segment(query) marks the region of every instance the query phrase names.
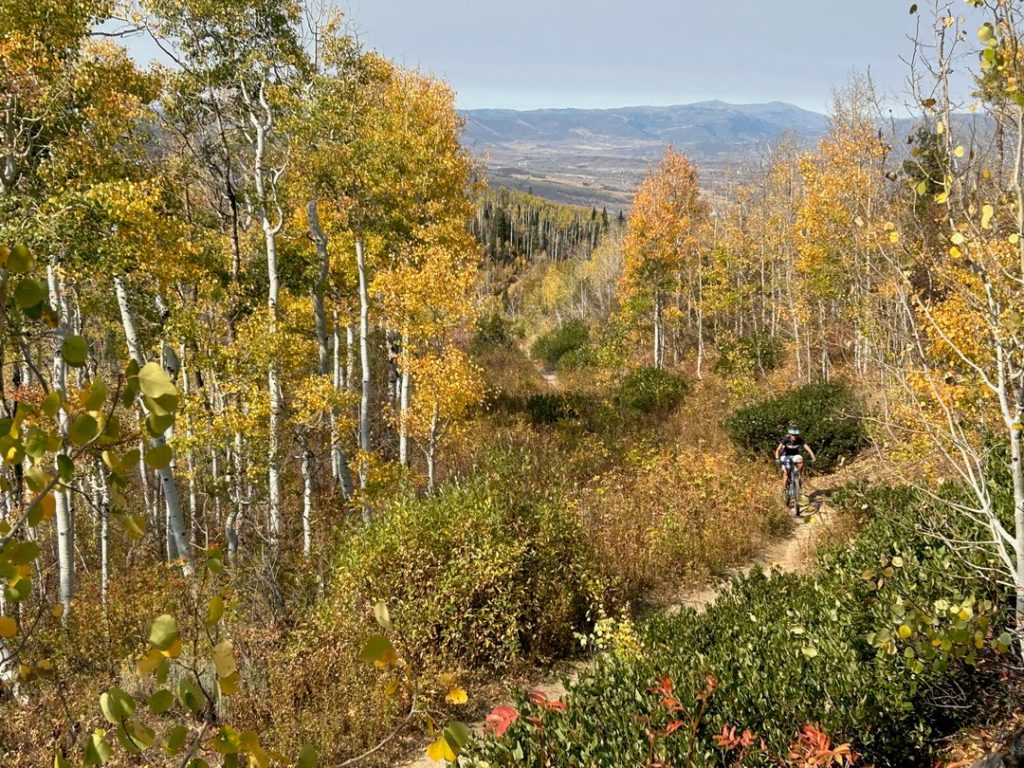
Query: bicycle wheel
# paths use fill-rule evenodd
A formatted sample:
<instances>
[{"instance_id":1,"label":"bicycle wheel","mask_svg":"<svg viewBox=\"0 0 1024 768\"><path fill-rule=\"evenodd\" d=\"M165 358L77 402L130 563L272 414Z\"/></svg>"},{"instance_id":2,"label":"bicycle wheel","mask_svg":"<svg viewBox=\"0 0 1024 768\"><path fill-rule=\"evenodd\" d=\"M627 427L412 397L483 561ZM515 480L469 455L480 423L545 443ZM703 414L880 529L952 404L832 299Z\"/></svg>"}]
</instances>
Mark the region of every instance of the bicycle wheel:
<instances>
[{"instance_id":1,"label":"bicycle wheel","mask_svg":"<svg viewBox=\"0 0 1024 768\"><path fill-rule=\"evenodd\" d=\"M791 476L791 495L794 515L799 516L801 512L800 503L801 502L802 484L799 471L794 467Z\"/></svg>"}]
</instances>

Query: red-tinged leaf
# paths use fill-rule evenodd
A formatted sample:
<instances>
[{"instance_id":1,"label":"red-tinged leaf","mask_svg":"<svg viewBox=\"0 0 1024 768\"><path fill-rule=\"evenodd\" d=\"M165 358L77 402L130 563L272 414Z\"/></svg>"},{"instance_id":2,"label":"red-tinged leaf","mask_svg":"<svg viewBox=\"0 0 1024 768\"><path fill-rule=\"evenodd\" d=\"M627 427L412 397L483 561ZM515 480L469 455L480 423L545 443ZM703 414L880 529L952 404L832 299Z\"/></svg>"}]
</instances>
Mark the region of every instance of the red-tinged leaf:
<instances>
[{"instance_id":1,"label":"red-tinged leaf","mask_svg":"<svg viewBox=\"0 0 1024 768\"><path fill-rule=\"evenodd\" d=\"M491 713L486 716L485 721L486 728L491 732L496 739L500 739L514 722L515 723L519 716L518 712L515 708L505 705L499 705L494 708Z\"/></svg>"},{"instance_id":2,"label":"red-tinged leaf","mask_svg":"<svg viewBox=\"0 0 1024 768\"><path fill-rule=\"evenodd\" d=\"M527 716L525 719L532 724L533 724L538 731L543 731L543 722L542 718L535 716Z\"/></svg>"},{"instance_id":3,"label":"red-tinged leaf","mask_svg":"<svg viewBox=\"0 0 1024 768\"><path fill-rule=\"evenodd\" d=\"M665 733L666 736L671 735L683 727L684 723L682 720L676 720L671 722L670 722L666 728Z\"/></svg>"},{"instance_id":4,"label":"red-tinged leaf","mask_svg":"<svg viewBox=\"0 0 1024 768\"><path fill-rule=\"evenodd\" d=\"M531 690L528 694L528 700L536 706L544 707L548 702L548 697L542 691L536 690Z\"/></svg>"},{"instance_id":5,"label":"red-tinged leaf","mask_svg":"<svg viewBox=\"0 0 1024 768\"><path fill-rule=\"evenodd\" d=\"M564 701L558 700L549 700L547 706L549 710L557 711L561 713L566 711L567 707Z\"/></svg>"}]
</instances>

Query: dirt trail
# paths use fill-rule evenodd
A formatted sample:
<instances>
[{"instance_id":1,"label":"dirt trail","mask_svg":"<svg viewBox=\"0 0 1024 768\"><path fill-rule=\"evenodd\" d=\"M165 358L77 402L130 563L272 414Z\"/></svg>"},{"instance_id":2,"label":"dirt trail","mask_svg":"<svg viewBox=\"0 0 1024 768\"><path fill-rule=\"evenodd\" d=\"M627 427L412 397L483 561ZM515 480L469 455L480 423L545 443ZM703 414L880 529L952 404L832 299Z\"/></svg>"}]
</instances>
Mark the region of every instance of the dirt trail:
<instances>
[{"instance_id":1,"label":"dirt trail","mask_svg":"<svg viewBox=\"0 0 1024 768\"><path fill-rule=\"evenodd\" d=\"M713 602L733 577L747 574L756 567L777 568L785 572L800 573L810 567L814 547L822 532L827 532L835 514L828 502L833 490L858 478L876 476L881 462L872 452L827 478L828 487L811 492L809 508L802 517L794 519L792 527L784 537L772 543L754 558L734 568L722 579L694 588L682 589L660 601L657 609L671 615L686 607L701 611ZM508 689L515 688L540 691L549 698L559 699L566 695L566 686L573 684L580 674L593 666L595 658L591 657L557 665L531 680L508 681L496 695L478 697L475 703L488 710L509 700ZM430 760L425 754L426 742L422 739L415 756L397 764L400 768L435 768L444 764ZM557 373L538 364L538 371L550 390L559 390L560 384ZM474 734L483 734L485 725L482 720L470 724ZM416 741L410 740L406 743L411 751Z\"/></svg>"},{"instance_id":2,"label":"dirt trail","mask_svg":"<svg viewBox=\"0 0 1024 768\"><path fill-rule=\"evenodd\" d=\"M833 516L833 510L828 504L830 488L812 493L810 509L805 515L794 520L792 528L785 537L775 541L756 557L730 571L724 579L693 589L681 590L662 603L659 610L672 615L685 606L700 611L713 603L732 577L748 573L756 567L777 568L786 572L802 572L810 566L814 546L821 533L827 531ZM566 684L571 685L580 674L593 666L593 657L559 665L532 681L523 681L514 687L540 691L550 698L559 699L566 695ZM425 743L419 750L419 754L397 765L401 768L435 768L444 764L429 759L424 753ZM849 478L846 471L829 478L831 485L838 487ZM507 693L498 700L486 701L487 709L507 701L509 697ZM478 721L470 725L476 735L484 732L484 721Z\"/></svg>"}]
</instances>

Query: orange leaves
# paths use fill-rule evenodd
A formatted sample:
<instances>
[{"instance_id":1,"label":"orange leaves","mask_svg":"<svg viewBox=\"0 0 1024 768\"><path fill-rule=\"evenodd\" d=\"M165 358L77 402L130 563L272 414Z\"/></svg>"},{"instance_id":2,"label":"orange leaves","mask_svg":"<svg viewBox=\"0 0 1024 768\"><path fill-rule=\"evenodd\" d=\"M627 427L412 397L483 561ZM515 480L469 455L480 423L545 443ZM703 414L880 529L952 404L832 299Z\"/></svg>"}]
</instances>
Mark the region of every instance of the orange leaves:
<instances>
[{"instance_id":1,"label":"orange leaves","mask_svg":"<svg viewBox=\"0 0 1024 768\"><path fill-rule=\"evenodd\" d=\"M694 256L704 234L702 229L709 215L709 209L700 192L697 171L685 155L669 148L658 168L644 179L636 195L624 243L624 271L622 281L625 297L649 292L657 282L669 279Z\"/></svg>"},{"instance_id":2,"label":"orange leaves","mask_svg":"<svg viewBox=\"0 0 1024 768\"><path fill-rule=\"evenodd\" d=\"M833 747L829 736L816 726L808 724L803 727L798 737L790 746L789 759L799 768L826 768L826 766L852 766L857 762L857 756L850 744L846 743Z\"/></svg>"},{"instance_id":3,"label":"orange leaves","mask_svg":"<svg viewBox=\"0 0 1024 768\"><path fill-rule=\"evenodd\" d=\"M518 712L515 708L505 705L501 705L495 707L486 717L485 721L487 730L496 738L499 739L503 736L510 726L515 723L519 716Z\"/></svg>"}]
</instances>

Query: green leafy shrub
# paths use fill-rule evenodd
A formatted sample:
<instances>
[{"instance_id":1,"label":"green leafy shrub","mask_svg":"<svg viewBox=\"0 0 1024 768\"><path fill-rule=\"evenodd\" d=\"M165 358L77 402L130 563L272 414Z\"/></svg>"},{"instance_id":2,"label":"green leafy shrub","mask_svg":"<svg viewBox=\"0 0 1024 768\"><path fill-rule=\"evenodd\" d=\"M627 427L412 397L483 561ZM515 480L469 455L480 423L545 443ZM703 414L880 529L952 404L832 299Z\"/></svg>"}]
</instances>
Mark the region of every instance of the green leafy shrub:
<instances>
[{"instance_id":1,"label":"green leafy shrub","mask_svg":"<svg viewBox=\"0 0 1024 768\"><path fill-rule=\"evenodd\" d=\"M558 367L562 359L571 352L579 351L588 345L590 338L589 327L581 320L571 320L537 338L532 347L532 353L534 357L541 360L548 366L552 368Z\"/></svg>"},{"instance_id":2,"label":"green leafy shrub","mask_svg":"<svg viewBox=\"0 0 1024 768\"><path fill-rule=\"evenodd\" d=\"M643 413L663 413L674 409L682 400L689 391L689 384L682 378L665 370L648 367L643 367L630 372L621 382L618 393L618 403L626 409Z\"/></svg>"},{"instance_id":3,"label":"green leafy shrub","mask_svg":"<svg viewBox=\"0 0 1024 768\"><path fill-rule=\"evenodd\" d=\"M956 554L914 528L947 512L907 491L888 490L867 495L852 494L846 501L870 517L852 543L822 555L816 576L756 572L736 580L702 615L690 610L653 619L642 627L642 652L602 656L594 669L581 676L557 712L547 714L542 731L524 716L510 723L501 739L490 738L475 747L473 760L485 760L491 765L538 765L539 754L552 765L644 765L650 760L650 729L666 733L661 702L650 692L671 680L675 695L691 714L701 709L700 695L707 698L702 717L681 720L682 734L696 726L696 750L687 764L688 737L659 740L659 758L668 765L722 766L722 752L714 738L725 726L752 730L776 754L783 754L804 724L816 723L837 742L851 742L867 764L882 766L930 766L932 737L964 724L983 674L975 668L979 631L987 654L1004 649L1007 637L999 632L1005 596L993 582L977 582L975 571ZM931 621L906 626L912 606ZM533 717L538 704L519 700L517 709ZM919 659L916 649L925 645L935 651L929 660ZM743 765L763 765L755 753ZM714 680L714 691L707 696L709 677Z\"/></svg>"},{"instance_id":4,"label":"green leafy shrub","mask_svg":"<svg viewBox=\"0 0 1024 768\"><path fill-rule=\"evenodd\" d=\"M511 323L497 310L493 310L480 316L477 320L471 342L472 349L477 352L490 348L509 344L514 341L514 335Z\"/></svg>"},{"instance_id":5,"label":"green leafy shrub","mask_svg":"<svg viewBox=\"0 0 1024 768\"><path fill-rule=\"evenodd\" d=\"M395 629L389 636L401 656L416 670L436 673L475 669L490 673L527 660L561 657L578 649L575 633L588 631L604 592L577 518L560 503L521 492L514 455L484 456L485 468L472 478L426 498L404 497L378 509L370 528L351 530L337 553L329 592L293 636L288 648L273 665L270 686L276 706L266 715L275 720L275 730L293 741L315 743L324 762L350 755L384 737L402 715L400 703L380 692L379 673L358 660L364 638L378 633L372 606L385 602Z\"/></svg>"},{"instance_id":6,"label":"green leafy shrub","mask_svg":"<svg viewBox=\"0 0 1024 768\"><path fill-rule=\"evenodd\" d=\"M726 419L725 428L730 437L739 448L754 454L771 455L790 423L800 426L804 439L813 447L818 459L817 467L826 471L836 467L842 459L854 456L868 443L868 437L861 418L862 406L853 390L842 381L806 385L738 410Z\"/></svg>"},{"instance_id":7,"label":"green leafy shrub","mask_svg":"<svg viewBox=\"0 0 1024 768\"><path fill-rule=\"evenodd\" d=\"M558 393L544 393L530 396L526 399L525 408L527 416L531 423L538 425L551 425L564 421L578 419L582 417L584 409L584 399L578 395L570 395Z\"/></svg>"},{"instance_id":8,"label":"green leafy shrub","mask_svg":"<svg viewBox=\"0 0 1024 768\"><path fill-rule=\"evenodd\" d=\"M585 371L599 366L599 352L589 343L579 348L571 350L561 357L558 364L559 369L566 371Z\"/></svg>"},{"instance_id":9,"label":"green leafy shrub","mask_svg":"<svg viewBox=\"0 0 1024 768\"><path fill-rule=\"evenodd\" d=\"M752 334L732 341L724 341L718 344L719 356L714 365L715 372L723 376L729 376L758 373L762 374L776 369L784 362L784 350L781 340L768 334Z\"/></svg>"},{"instance_id":10,"label":"green leafy shrub","mask_svg":"<svg viewBox=\"0 0 1024 768\"><path fill-rule=\"evenodd\" d=\"M557 505L524 499L482 476L429 498L403 498L382 511L367 533L353 537L341 551L334 576L332 606L357 613L360 605L381 601L387 603L399 629L398 640L409 658L434 658L444 662L493 669L530 657L558 656L572 649L572 631L580 628L594 597L582 531L573 516Z\"/></svg>"}]
</instances>

